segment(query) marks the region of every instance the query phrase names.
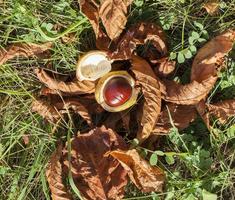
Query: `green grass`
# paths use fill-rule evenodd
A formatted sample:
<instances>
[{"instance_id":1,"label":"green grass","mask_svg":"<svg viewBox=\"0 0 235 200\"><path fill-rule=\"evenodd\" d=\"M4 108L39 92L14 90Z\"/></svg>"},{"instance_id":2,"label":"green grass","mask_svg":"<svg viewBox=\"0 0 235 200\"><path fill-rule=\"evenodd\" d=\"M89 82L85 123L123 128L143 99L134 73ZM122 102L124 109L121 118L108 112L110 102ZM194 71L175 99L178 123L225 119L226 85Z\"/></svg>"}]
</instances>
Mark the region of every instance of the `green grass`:
<instances>
[{"instance_id":1,"label":"green grass","mask_svg":"<svg viewBox=\"0 0 235 200\"><path fill-rule=\"evenodd\" d=\"M34 68L45 64L47 60L39 60L35 58L29 59L14 59L0 67L0 200L7 200L39 200L50 199L50 195L44 172L46 164L52 151L55 149L58 137L65 141L67 137L66 128L74 132L77 128L71 118L55 135L53 131L53 125L47 124L40 116L30 111L30 105L41 86L33 72ZM126 199L163 199L190 200L197 199L210 200L209 195L213 200L216 193L218 199L231 200L235 199L235 172L234 168L235 162L234 156L235 148L235 129L234 120L224 126L215 123L213 129L210 134L199 117L190 127L179 133L174 127L169 135L161 138L159 144L154 150L161 150L164 154L158 156L158 164L167 172L167 184L163 194L142 194L131 184L126 189ZM34 1L24 0L0 0L0 44L2 48L10 44L20 42L39 42L52 41L54 45L51 58L54 70L68 74L75 69L78 56L83 52L93 49L95 45L95 38L89 23L79 11L78 2L69 0L48 1L38 0ZM159 0L151 1L135 0L130 10L128 26L141 20L153 21L162 25L166 32L168 39L170 52L178 53L190 46L189 39L193 31L200 32L195 22L201 23L209 38L211 38L229 28L234 28L235 20L235 0L221 1L219 14L215 16L209 16L202 8L203 0ZM235 67L234 54L230 54L227 64L228 68L220 74L221 78L209 98L211 102L235 97ZM177 71L175 75L184 83L189 82L190 67L192 63L192 58L188 58L181 64L177 64ZM66 44L60 39L69 33L75 34L75 42ZM152 150L138 148L147 159L152 154ZM26 134L29 138L30 142L26 145L23 138ZM204 42L195 42L195 48L200 48ZM55 25L61 29L52 29ZM207 36L201 36L207 40Z\"/></svg>"}]
</instances>

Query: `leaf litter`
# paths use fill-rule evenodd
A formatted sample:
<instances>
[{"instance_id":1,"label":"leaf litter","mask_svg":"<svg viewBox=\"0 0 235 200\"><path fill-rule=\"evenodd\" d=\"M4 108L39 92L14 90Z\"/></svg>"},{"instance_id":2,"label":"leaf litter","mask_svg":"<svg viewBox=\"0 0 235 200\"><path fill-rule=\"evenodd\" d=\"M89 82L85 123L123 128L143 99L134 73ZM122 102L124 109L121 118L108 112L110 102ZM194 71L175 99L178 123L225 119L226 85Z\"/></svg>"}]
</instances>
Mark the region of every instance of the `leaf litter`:
<instances>
[{"instance_id":1,"label":"leaf litter","mask_svg":"<svg viewBox=\"0 0 235 200\"><path fill-rule=\"evenodd\" d=\"M175 127L181 130L189 126L195 119L198 112L207 125L208 129L212 128L210 124L211 116L215 117L222 123L226 123L230 117L235 117L235 100L231 99L215 103L206 103L207 96L213 88L218 78L219 71L224 67L223 61L232 48L235 40L235 30L229 30L214 38L202 47L194 58L191 73L191 82L185 85L173 81L167 78L175 69L175 62L169 59L165 35L162 28L152 23L141 22L126 29L128 9L133 1L111 0L105 0L100 3L94 0L80 0L81 11L88 17L96 36L96 44L98 49L107 51L110 58L115 62L129 62L129 67L125 68L135 79L139 94L137 105L139 109L131 109L127 112L115 113L107 121L103 120L99 121L100 129L92 118L92 114L105 112L96 102L93 94L96 86L96 82L88 81L80 81L75 78L71 81L58 80L55 74L40 68L35 69L36 76L48 88L43 88L39 96L32 104L32 110L38 113L49 122L55 123L72 110L83 118L90 127L90 131L76 136L65 145L60 144L52 155L47 167L46 176L51 192L52 199L72 199L71 191L65 181L71 171L73 181L84 199L121 199L124 195L124 189L130 179L143 192L162 191L166 177L160 168L151 165L141 157L137 150L131 148L115 129L115 124L121 119L124 129L131 130L130 123L134 114L136 118L137 128L134 137L138 138L140 144L150 137L156 135L168 134L173 122ZM19 56L27 57L38 56L49 51L52 47L51 43L43 44L14 44L4 50L0 51L0 65L13 58ZM149 50L144 58L137 55L136 50L139 45L146 45L149 42L155 50ZM112 129L107 129L103 124L109 124ZM102 22L104 29L99 23ZM69 147L71 142L71 150Z\"/></svg>"}]
</instances>

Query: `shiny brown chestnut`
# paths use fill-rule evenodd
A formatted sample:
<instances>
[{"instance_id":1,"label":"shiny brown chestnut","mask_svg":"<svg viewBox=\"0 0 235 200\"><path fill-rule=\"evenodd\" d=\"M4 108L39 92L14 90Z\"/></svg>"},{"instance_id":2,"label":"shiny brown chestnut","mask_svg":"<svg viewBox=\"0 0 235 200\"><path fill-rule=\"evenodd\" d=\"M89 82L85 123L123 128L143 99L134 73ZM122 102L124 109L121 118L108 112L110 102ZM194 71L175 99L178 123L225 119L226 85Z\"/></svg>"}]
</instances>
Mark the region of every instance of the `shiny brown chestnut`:
<instances>
[{"instance_id":1,"label":"shiny brown chestnut","mask_svg":"<svg viewBox=\"0 0 235 200\"><path fill-rule=\"evenodd\" d=\"M118 112L126 109L130 107L134 104L135 104L138 94L137 90L135 88L135 80L125 71L114 71L116 72L111 72L102 77L97 84L95 94L97 102L106 110L110 112Z\"/></svg>"}]
</instances>

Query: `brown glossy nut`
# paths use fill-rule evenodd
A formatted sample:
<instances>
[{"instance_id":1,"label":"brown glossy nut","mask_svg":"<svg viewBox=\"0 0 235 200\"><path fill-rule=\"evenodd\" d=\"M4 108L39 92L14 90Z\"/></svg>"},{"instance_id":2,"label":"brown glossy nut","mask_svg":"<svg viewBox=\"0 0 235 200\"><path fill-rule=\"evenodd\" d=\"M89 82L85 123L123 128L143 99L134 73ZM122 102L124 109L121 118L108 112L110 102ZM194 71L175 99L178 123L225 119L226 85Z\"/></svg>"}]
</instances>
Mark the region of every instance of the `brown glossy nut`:
<instances>
[{"instance_id":1,"label":"brown glossy nut","mask_svg":"<svg viewBox=\"0 0 235 200\"><path fill-rule=\"evenodd\" d=\"M96 87L95 96L98 103L106 110L110 112L118 112L126 109L130 107L136 103L138 92L135 88L135 80L125 71L113 71L115 72L110 72L101 78L98 83Z\"/></svg>"},{"instance_id":2,"label":"brown glossy nut","mask_svg":"<svg viewBox=\"0 0 235 200\"><path fill-rule=\"evenodd\" d=\"M132 93L132 88L130 84L125 78L121 77L115 77L109 80L104 88L104 92L103 90L104 95L104 99L106 103L110 106L115 107L122 105L127 102L130 98Z\"/></svg>"}]
</instances>

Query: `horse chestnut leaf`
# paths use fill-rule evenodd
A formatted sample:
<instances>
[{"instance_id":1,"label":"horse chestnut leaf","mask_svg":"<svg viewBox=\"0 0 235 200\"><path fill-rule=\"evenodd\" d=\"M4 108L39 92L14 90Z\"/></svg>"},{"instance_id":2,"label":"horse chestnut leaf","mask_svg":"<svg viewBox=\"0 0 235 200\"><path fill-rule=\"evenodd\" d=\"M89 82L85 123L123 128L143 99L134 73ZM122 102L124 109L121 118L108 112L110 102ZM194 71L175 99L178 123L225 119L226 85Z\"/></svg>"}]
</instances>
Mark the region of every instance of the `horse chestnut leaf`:
<instances>
[{"instance_id":1,"label":"horse chestnut leaf","mask_svg":"<svg viewBox=\"0 0 235 200\"><path fill-rule=\"evenodd\" d=\"M130 84L125 78L121 77L117 77L110 79L106 84L106 85L103 91L104 100L106 104L112 107L116 107L122 105L129 100L132 94L132 88Z\"/></svg>"}]
</instances>

